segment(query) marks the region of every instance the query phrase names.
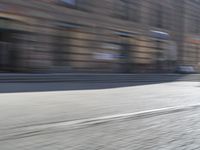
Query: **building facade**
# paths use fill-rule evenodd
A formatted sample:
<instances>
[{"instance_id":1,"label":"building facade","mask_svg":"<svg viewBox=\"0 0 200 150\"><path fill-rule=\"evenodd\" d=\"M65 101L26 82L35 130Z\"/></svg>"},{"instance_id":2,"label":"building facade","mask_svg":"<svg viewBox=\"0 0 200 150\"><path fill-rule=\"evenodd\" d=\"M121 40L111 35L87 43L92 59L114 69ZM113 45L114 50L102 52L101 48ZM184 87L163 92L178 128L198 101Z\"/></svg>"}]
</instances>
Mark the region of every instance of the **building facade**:
<instances>
[{"instance_id":1,"label":"building facade","mask_svg":"<svg viewBox=\"0 0 200 150\"><path fill-rule=\"evenodd\" d=\"M196 1L182 0L166 0L164 1L156 0L65 0L1 0L0 5L0 71L6 71L35 72L39 71L50 72L118 72L122 73L153 72L173 72L178 65L190 65L198 69L199 59L199 22L193 18L198 18L199 6Z\"/></svg>"},{"instance_id":2,"label":"building facade","mask_svg":"<svg viewBox=\"0 0 200 150\"><path fill-rule=\"evenodd\" d=\"M183 39L183 44L182 61L184 65L187 65L194 66L196 70L200 70L200 8L200 1L196 0L192 0L188 1L185 1L185 3L184 8L185 6L184 13L184 29L183 34L184 32Z\"/></svg>"}]
</instances>

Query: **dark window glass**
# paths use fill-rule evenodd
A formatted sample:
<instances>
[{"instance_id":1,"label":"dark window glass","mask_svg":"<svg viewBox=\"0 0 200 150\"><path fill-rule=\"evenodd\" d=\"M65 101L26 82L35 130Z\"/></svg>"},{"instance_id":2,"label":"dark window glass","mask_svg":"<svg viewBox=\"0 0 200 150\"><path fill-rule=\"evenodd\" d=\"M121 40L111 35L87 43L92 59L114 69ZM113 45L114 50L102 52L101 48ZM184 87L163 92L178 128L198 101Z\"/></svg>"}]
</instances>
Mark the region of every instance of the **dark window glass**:
<instances>
[{"instance_id":1,"label":"dark window glass","mask_svg":"<svg viewBox=\"0 0 200 150\"><path fill-rule=\"evenodd\" d=\"M139 0L117 0L115 1L114 2L114 16L118 18L124 19L132 21L138 21L140 17L139 18L140 2Z\"/></svg>"}]
</instances>

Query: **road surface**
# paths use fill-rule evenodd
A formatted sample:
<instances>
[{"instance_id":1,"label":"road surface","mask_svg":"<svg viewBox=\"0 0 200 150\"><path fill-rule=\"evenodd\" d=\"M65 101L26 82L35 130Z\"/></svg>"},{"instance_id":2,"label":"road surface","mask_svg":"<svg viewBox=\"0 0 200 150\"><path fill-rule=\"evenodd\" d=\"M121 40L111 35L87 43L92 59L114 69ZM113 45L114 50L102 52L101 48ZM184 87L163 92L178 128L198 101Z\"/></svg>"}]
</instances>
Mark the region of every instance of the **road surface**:
<instances>
[{"instance_id":1,"label":"road surface","mask_svg":"<svg viewBox=\"0 0 200 150\"><path fill-rule=\"evenodd\" d=\"M21 149L19 150L46 149L67 149L80 150L106 149L110 150L121 149L143 149L164 149L199 149L198 145L200 137L200 121L199 116L200 112L200 108L190 109L183 111L138 118L131 118L119 120L118 119L102 123L96 123L88 125L72 127L68 126L59 126L59 123L65 123L79 120L131 113L135 113L143 111L166 108L200 104L200 84L197 82L174 82L168 83L125 87L111 89L91 90L65 91L45 92L9 93L0 93L0 149L4 150ZM35 128L42 125L46 125L46 127L39 130ZM19 84L14 84L15 87L26 86ZM48 125L55 125L54 128L48 128ZM54 83L48 85L51 86L56 84ZM4 88L1 84L0 88ZM27 127L30 129L26 131ZM38 86L42 85L38 83Z\"/></svg>"}]
</instances>

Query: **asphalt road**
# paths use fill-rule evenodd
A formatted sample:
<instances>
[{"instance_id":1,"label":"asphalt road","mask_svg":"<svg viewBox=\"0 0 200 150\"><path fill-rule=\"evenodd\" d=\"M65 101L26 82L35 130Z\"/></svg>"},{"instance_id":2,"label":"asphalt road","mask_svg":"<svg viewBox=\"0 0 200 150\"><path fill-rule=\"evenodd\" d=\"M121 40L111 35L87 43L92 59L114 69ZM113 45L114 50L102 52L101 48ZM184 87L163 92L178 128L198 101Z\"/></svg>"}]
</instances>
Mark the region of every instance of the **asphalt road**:
<instances>
[{"instance_id":1,"label":"asphalt road","mask_svg":"<svg viewBox=\"0 0 200 150\"><path fill-rule=\"evenodd\" d=\"M130 119L118 121L113 121L108 123L89 125L89 126L73 128L62 128L56 131L52 131L51 133L31 132L24 134L18 135L8 140L0 141L0 149L5 150L34 150L38 149L43 150L200 150L200 110L198 109L188 111L150 117L146 118Z\"/></svg>"},{"instance_id":2,"label":"asphalt road","mask_svg":"<svg viewBox=\"0 0 200 150\"><path fill-rule=\"evenodd\" d=\"M72 149L76 150L93 149L150 149L179 149L199 148L198 144L200 124L199 115L200 110L197 109L156 116L151 116L147 118L131 119L120 120L99 124L95 124L88 126L72 128L66 127L55 127L51 133L44 133L37 130L15 133L17 128L21 131L26 127L34 127L38 125L42 125L55 124L59 122L66 122L76 120L99 117L120 114L171 107L198 104L200 103L200 84L197 82L174 82L172 83L166 83L149 85L133 86L112 89L90 90L64 91L44 92L10 93L0 93L0 149L5 150L20 149L49 149ZM23 85L19 84L9 84L9 86L21 87L22 86L33 86L30 84ZM55 86L57 83L52 83L47 86ZM5 139L8 134L15 135ZM1 83L0 88L5 88ZM173 142L173 139L178 142ZM38 83L38 86L42 85Z\"/></svg>"}]
</instances>

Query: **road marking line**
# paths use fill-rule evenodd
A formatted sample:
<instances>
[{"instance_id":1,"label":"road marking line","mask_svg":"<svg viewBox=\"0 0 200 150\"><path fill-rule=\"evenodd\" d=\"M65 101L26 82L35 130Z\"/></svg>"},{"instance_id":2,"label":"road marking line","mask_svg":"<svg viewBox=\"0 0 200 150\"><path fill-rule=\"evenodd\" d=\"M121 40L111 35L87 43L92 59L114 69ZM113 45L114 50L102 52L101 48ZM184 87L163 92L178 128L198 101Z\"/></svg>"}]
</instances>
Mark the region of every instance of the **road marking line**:
<instances>
[{"instance_id":1,"label":"road marking line","mask_svg":"<svg viewBox=\"0 0 200 150\"><path fill-rule=\"evenodd\" d=\"M121 114L99 117L87 119L83 119L71 121L65 121L61 122L37 125L27 126L18 127L13 130L8 131L12 133L9 133L3 136L0 136L0 141L2 141L20 138L25 138L28 136L34 136L44 134L48 134L52 133L69 129L84 127L90 126L91 125L104 123L114 121L126 119L139 119L161 115L169 114L178 112L187 111L193 109L195 109L200 108L200 104L196 104L192 105L180 106L173 107L169 107L158 109L143 111L138 112Z\"/></svg>"}]
</instances>

